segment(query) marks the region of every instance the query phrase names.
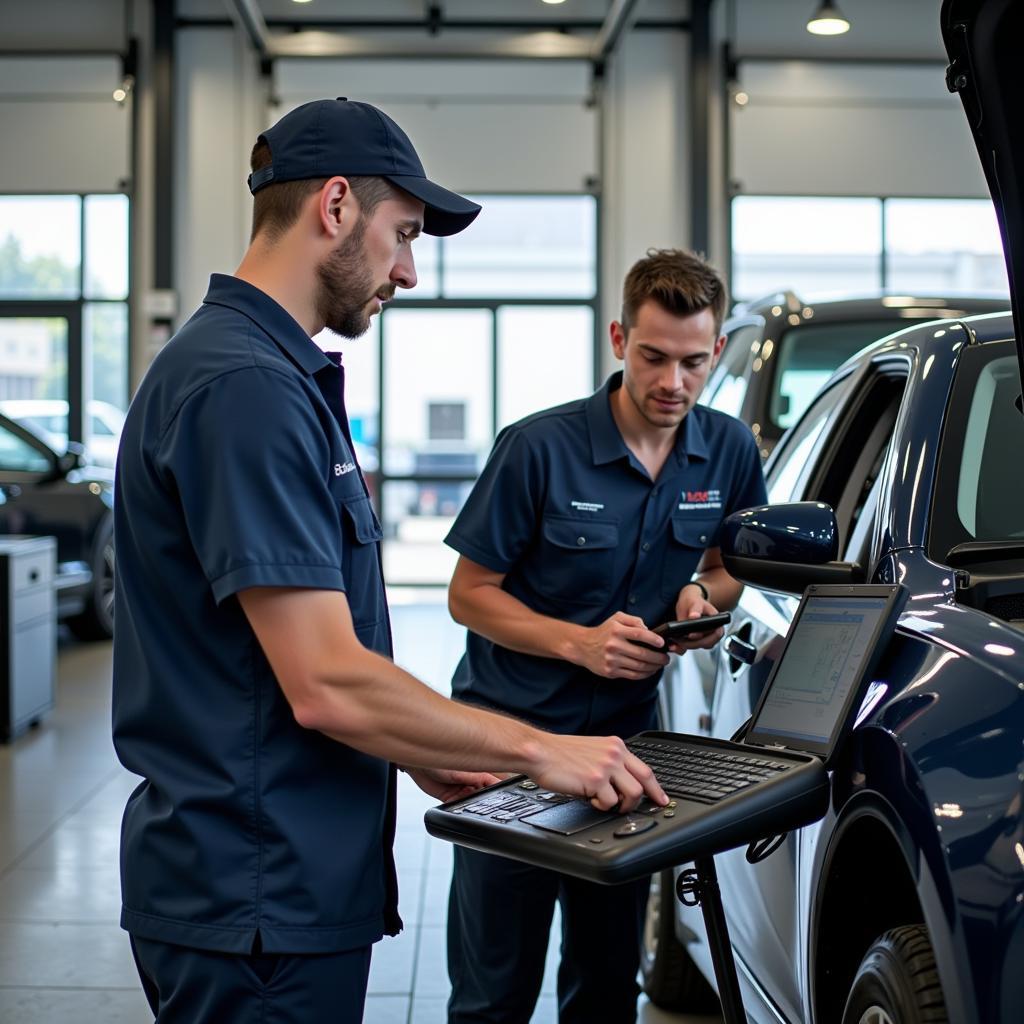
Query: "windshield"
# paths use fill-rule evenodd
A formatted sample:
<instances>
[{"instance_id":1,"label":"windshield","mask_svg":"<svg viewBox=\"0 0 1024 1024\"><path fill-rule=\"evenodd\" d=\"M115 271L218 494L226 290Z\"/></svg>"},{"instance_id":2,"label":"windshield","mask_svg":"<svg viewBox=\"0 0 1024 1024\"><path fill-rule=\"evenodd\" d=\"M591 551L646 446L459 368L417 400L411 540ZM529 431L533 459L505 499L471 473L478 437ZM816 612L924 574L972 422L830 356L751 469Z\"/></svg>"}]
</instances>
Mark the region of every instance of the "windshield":
<instances>
[{"instance_id":1,"label":"windshield","mask_svg":"<svg viewBox=\"0 0 1024 1024\"><path fill-rule=\"evenodd\" d=\"M825 382L846 359L867 345L907 325L893 319L838 323L804 324L786 331L779 341L774 386L769 412L771 420L778 428L786 429L798 420Z\"/></svg>"},{"instance_id":2,"label":"windshield","mask_svg":"<svg viewBox=\"0 0 1024 1024\"><path fill-rule=\"evenodd\" d=\"M1016 405L1021 389L1017 357L1012 342L995 342L965 349L957 373L939 455L939 468L935 494L950 496L933 503L934 511L929 548L935 560L946 563L950 550L958 544L974 541L1004 541L1024 538L1024 474L1020 469L1024 440L1024 418Z\"/></svg>"}]
</instances>

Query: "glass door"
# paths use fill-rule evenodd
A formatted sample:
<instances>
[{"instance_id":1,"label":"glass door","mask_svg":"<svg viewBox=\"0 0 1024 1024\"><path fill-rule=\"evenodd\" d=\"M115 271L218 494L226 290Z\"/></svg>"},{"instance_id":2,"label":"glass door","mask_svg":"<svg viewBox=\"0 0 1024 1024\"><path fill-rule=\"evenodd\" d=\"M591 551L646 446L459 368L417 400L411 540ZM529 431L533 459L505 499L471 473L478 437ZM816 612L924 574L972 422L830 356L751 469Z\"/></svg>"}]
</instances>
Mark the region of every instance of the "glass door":
<instances>
[{"instance_id":1,"label":"glass door","mask_svg":"<svg viewBox=\"0 0 1024 1024\"><path fill-rule=\"evenodd\" d=\"M494 404L493 315L489 309L395 309L387 311L382 322L382 461L381 506L387 530L384 552L385 578L392 584L435 584L449 580L457 555L442 543L484 462L494 438Z\"/></svg>"},{"instance_id":2,"label":"glass door","mask_svg":"<svg viewBox=\"0 0 1024 1024\"><path fill-rule=\"evenodd\" d=\"M79 441L83 439L82 408L71 409L69 403L72 356L81 350L81 324L77 308L58 316L56 311L21 310L5 303L0 316L0 413L32 432L60 455L67 450L69 439Z\"/></svg>"}]
</instances>

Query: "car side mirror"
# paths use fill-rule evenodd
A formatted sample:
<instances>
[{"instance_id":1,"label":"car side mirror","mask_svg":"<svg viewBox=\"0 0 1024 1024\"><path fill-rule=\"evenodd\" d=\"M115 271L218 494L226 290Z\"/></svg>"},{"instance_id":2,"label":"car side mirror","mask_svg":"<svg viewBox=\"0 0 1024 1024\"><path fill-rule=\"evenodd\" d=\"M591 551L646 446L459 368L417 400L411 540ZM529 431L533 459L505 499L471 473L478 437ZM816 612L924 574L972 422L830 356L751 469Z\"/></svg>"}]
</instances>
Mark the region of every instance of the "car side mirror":
<instances>
[{"instance_id":1,"label":"car side mirror","mask_svg":"<svg viewBox=\"0 0 1024 1024\"><path fill-rule=\"evenodd\" d=\"M837 561L839 533L834 511L828 504L816 502L798 502L752 508L729 515L723 526L721 549L723 563L728 573L743 583L773 591L800 595L809 584L842 584L863 582L867 574L858 563Z\"/></svg>"},{"instance_id":2,"label":"car side mirror","mask_svg":"<svg viewBox=\"0 0 1024 1024\"><path fill-rule=\"evenodd\" d=\"M67 451L58 457L56 465L56 476L65 477L73 471L82 467L85 463L85 447L81 442L70 441L67 445Z\"/></svg>"}]
</instances>

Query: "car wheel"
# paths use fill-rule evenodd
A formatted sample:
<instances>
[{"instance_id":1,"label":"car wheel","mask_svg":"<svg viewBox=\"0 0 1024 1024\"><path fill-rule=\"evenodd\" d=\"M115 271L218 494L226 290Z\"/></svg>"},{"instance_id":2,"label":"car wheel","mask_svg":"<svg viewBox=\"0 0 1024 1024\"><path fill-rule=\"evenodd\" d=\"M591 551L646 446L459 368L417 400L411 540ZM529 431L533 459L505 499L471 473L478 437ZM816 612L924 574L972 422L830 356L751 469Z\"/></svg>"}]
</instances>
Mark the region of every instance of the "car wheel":
<instances>
[{"instance_id":1,"label":"car wheel","mask_svg":"<svg viewBox=\"0 0 1024 1024\"><path fill-rule=\"evenodd\" d=\"M663 1009L696 1013L714 1012L720 1009L718 998L678 939L675 932L675 887L673 874L671 870L652 875L641 945L641 972L644 991L652 1002Z\"/></svg>"},{"instance_id":2,"label":"car wheel","mask_svg":"<svg viewBox=\"0 0 1024 1024\"><path fill-rule=\"evenodd\" d=\"M86 607L82 613L69 619L68 626L77 637L84 640L102 640L111 638L113 633L114 571L113 518L108 515L98 528L91 561L92 577L92 588Z\"/></svg>"},{"instance_id":3,"label":"car wheel","mask_svg":"<svg viewBox=\"0 0 1024 1024\"><path fill-rule=\"evenodd\" d=\"M872 944L860 964L849 995L842 1020L843 1024L946 1024L949 1020L943 997L933 949L926 929L922 924L896 928L886 932Z\"/></svg>"}]
</instances>

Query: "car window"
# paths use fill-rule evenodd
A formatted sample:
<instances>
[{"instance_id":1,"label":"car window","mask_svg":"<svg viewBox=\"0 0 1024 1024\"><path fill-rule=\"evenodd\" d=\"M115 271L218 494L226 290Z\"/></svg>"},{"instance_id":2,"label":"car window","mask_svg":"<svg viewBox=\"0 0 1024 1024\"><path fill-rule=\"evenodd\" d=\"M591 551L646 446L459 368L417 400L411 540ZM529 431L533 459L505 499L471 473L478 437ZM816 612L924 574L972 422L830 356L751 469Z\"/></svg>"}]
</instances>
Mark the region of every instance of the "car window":
<instances>
[{"instance_id":1,"label":"car window","mask_svg":"<svg viewBox=\"0 0 1024 1024\"><path fill-rule=\"evenodd\" d=\"M51 468L48 460L43 453L39 451L27 442L0 424L0 471L15 472L46 472Z\"/></svg>"},{"instance_id":2,"label":"car window","mask_svg":"<svg viewBox=\"0 0 1024 1024\"><path fill-rule=\"evenodd\" d=\"M768 469L768 497L770 504L802 500L803 489L815 461L814 456L823 438L824 429L845 391L844 382L839 382L826 391L813 403L798 426L784 438L776 449Z\"/></svg>"},{"instance_id":3,"label":"car window","mask_svg":"<svg viewBox=\"0 0 1024 1024\"><path fill-rule=\"evenodd\" d=\"M961 355L940 450L936 491L953 499L933 503L933 521L928 546L936 561L945 562L951 549L960 543L1021 539L1024 535L1024 475L1020 470L1020 454L1024 447L1024 419L1016 405L1021 389L1016 353L1011 343L1001 342L967 348Z\"/></svg>"},{"instance_id":4,"label":"car window","mask_svg":"<svg viewBox=\"0 0 1024 1024\"><path fill-rule=\"evenodd\" d=\"M856 534L860 547L866 551L865 531L858 530L861 519L873 509L871 498L890 447L910 367L903 361L874 366L863 378L838 417L822 452L820 465L804 497L829 504L834 509L839 532L839 550L845 553L851 546L851 540ZM877 505L878 495L876 491L873 502Z\"/></svg>"},{"instance_id":5,"label":"car window","mask_svg":"<svg viewBox=\"0 0 1024 1024\"><path fill-rule=\"evenodd\" d=\"M115 436L114 431L101 419L93 414L90 418L90 427L91 435L95 437L101 436L110 437Z\"/></svg>"},{"instance_id":6,"label":"car window","mask_svg":"<svg viewBox=\"0 0 1024 1024\"><path fill-rule=\"evenodd\" d=\"M734 329L728 336L722 356L713 381L702 400L704 404L733 416L739 417L747 390L747 377L745 372L751 356L751 345L759 341L762 328L758 325L746 325Z\"/></svg>"},{"instance_id":7,"label":"car window","mask_svg":"<svg viewBox=\"0 0 1024 1024\"><path fill-rule=\"evenodd\" d=\"M42 425L44 429L52 433L56 433L67 434L67 419L66 415L48 415L37 417L34 420Z\"/></svg>"},{"instance_id":8,"label":"car window","mask_svg":"<svg viewBox=\"0 0 1024 1024\"><path fill-rule=\"evenodd\" d=\"M776 427L784 429L796 422L820 388L844 361L864 347L905 325L891 319L887 320L838 323L803 324L786 331L778 341L774 382L768 416Z\"/></svg>"}]
</instances>

